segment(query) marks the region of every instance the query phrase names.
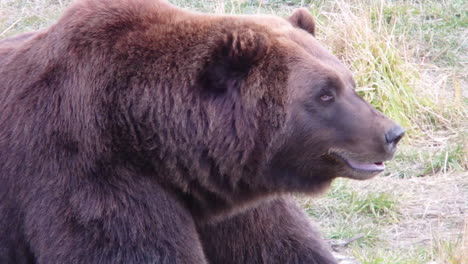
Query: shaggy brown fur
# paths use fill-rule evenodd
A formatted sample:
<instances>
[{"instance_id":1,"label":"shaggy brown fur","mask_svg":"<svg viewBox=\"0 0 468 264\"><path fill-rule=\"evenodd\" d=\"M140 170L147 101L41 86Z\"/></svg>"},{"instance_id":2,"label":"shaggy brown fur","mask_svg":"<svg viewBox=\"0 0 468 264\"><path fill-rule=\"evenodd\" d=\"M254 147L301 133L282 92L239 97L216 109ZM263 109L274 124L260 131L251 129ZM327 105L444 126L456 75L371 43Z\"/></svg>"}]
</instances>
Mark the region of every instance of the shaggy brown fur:
<instances>
[{"instance_id":1,"label":"shaggy brown fur","mask_svg":"<svg viewBox=\"0 0 468 264\"><path fill-rule=\"evenodd\" d=\"M81 0L72 6L56 24L47 29L0 41L0 209L0 263L335 263L304 215L288 198L269 198L292 192L316 193L326 188L335 177L369 178L377 172L353 169L349 161L374 163L390 159L403 131L355 95L351 74L313 38L315 24L306 10L299 10L287 20L269 16L217 16L187 12L162 1L142 0Z\"/></svg>"},{"instance_id":2,"label":"shaggy brown fur","mask_svg":"<svg viewBox=\"0 0 468 264\"><path fill-rule=\"evenodd\" d=\"M277 199L264 203L257 207L220 222L203 226L200 230L200 234L207 258L213 263L299 263L336 263L327 246L320 238L319 234L313 229L307 216L298 208L293 199Z\"/></svg>"}]
</instances>

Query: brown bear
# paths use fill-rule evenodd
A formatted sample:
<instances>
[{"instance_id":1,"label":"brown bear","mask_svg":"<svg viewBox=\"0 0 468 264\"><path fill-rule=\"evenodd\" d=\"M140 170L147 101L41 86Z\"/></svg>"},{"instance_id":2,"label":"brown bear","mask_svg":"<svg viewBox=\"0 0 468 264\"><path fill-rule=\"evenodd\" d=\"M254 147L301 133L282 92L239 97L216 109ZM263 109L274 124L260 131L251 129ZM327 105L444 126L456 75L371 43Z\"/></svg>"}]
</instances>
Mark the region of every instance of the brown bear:
<instances>
[{"instance_id":1,"label":"brown bear","mask_svg":"<svg viewBox=\"0 0 468 264\"><path fill-rule=\"evenodd\" d=\"M355 84L349 71L314 38L315 24L308 11L300 9L287 19L270 16L210 15L185 11L161 0L81 0L72 5L58 22L47 29L0 41L0 263L316 263L327 264L336 262L303 213L287 195L293 193L312 194L323 191L336 176L367 180L385 169L383 162L391 158L404 131L360 98L354 90Z\"/></svg>"}]
</instances>

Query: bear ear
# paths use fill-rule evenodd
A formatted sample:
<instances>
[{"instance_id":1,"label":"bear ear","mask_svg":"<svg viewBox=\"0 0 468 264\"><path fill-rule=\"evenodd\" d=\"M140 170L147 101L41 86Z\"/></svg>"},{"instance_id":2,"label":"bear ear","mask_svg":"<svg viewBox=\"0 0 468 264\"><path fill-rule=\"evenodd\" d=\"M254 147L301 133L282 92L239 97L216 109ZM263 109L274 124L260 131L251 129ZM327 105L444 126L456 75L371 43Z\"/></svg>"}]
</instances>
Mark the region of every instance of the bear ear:
<instances>
[{"instance_id":1,"label":"bear ear","mask_svg":"<svg viewBox=\"0 0 468 264\"><path fill-rule=\"evenodd\" d=\"M293 13L288 19L288 20L293 26L304 30L315 36L315 21L312 16L310 12L308 10L304 8L299 8L301 9L296 9Z\"/></svg>"},{"instance_id":2,"label":"bear ear","mask_svg":"<svg viewBox=\"0 0 468 264\"><path fill-rule=\"evenodd\" d=\"M260 33L256 33L250 29L226 33L216 44L212 58L202 74L201 78L203 89L208 92L217 94L221 94L231 89L237 89L249 72L268 52L270 45L266 36Z\"/></svg>"}]
</instances>

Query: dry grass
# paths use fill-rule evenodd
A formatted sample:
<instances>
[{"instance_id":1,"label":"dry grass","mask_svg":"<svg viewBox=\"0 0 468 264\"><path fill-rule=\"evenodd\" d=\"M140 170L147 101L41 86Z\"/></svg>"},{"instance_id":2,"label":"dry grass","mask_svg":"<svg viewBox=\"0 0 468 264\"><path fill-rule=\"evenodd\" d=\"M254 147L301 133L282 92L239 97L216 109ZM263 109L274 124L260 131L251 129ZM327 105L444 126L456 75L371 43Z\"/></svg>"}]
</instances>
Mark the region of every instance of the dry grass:
<instances>
[{"instance_id":1,"label":"dry grass","mask_svg":"<svg viewBox=\"0 0 468 264\"><path fill-rule=\"evenodd\" d=\"M325 197L318 199L305 198L301 199L309 213L320 222L323 230L328 236L337 239L346 239L361 234L365 235L344 252L354 255L361 263L427 263L431 262L445 264L462 264L463 238L464 222L468 220L465 215L468 209L468 173L451 173L434 176L406 179L401 179L390 177L381 177L373 181L363 181L340 180L335 183L330 193ZM365 212L361 208L374 208L378 213ZM353 198L353 194L358 195L359 199Z\"/></svg>"},{"instance_id":2,"label":"dry grass","mask_svg":"<svg viewBox=\"0 0 468 264\"><path fill-rule=\"evenodd\" d=\"M4 38L10 36L24 32L33 31L48 26L57 20L63 10L71 1L71 0L24 0L0 0L0 38Z\"/></svg>"}]
</instances>

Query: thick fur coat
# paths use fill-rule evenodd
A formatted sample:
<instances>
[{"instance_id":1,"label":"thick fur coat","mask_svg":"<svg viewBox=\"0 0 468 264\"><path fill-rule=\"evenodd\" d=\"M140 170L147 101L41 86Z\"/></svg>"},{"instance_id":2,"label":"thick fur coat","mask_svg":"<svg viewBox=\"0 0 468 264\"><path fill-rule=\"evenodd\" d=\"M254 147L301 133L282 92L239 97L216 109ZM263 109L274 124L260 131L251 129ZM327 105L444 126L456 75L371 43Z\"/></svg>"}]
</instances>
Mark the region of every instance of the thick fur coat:
<instances>
[{"instance_id":1,"label":"thick fur coat","mask_svg":"<svg viewBox=\"0 0 468 264\"><path fill-rule=\"evenodd\" d=\"M194 13L177 8L163 1L141 0L80 0L70 7L59 21L47 29L1 40L0 47L0 263L335 263L334 259L311 226L307 218L286 194L298 192L312 194L325 189L335 177L363 178L371 175L348 168L347 159L376 163L391 158L394 149L380 139L394 124L354 94L354 81L344 66L315 40L315 23L306 10L298 10L287 20L270 16L223 16ZM327 90L337 105L330 105Z\"/></svg>"}]
</instances>

